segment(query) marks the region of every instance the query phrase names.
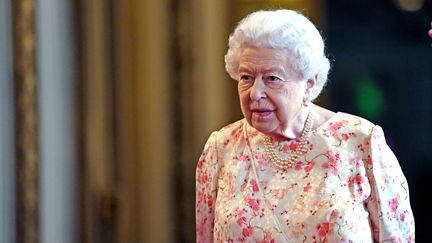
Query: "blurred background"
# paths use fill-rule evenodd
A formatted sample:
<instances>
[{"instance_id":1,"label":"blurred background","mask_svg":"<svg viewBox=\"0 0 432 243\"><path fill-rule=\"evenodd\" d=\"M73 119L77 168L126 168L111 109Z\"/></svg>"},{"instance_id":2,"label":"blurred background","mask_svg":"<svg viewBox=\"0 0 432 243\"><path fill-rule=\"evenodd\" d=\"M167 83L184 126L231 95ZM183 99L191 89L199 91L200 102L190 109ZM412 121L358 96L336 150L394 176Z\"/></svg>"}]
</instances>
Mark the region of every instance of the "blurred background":
<instances>
[{"instance_id":1,"label":"blurred background","mask_svg":"<svg viewBox=\"0 0 432 243\"><path fill-rule=\"evenodd\" d=\"M432 176L431 136L432 112L432 41L427 35L432 17L432 0L365 0L361 1L325 0L90 0L65 1L44 0L0 0L0 243L78 243L195 242L195 165L210 132L241 118L235 81L230 80L224 69L223 59L229 34L241 18L252 11L263 8L293 8L308 16L319 28L327 45L327 53L333 65L328 84L317 103L334 111L342 111L362 116L383 127L389 144L398 158L409 183L416 226L416 242L428 242L432 213L427 199L432 192L429 181Z\"/></svg>"}]
</instances>

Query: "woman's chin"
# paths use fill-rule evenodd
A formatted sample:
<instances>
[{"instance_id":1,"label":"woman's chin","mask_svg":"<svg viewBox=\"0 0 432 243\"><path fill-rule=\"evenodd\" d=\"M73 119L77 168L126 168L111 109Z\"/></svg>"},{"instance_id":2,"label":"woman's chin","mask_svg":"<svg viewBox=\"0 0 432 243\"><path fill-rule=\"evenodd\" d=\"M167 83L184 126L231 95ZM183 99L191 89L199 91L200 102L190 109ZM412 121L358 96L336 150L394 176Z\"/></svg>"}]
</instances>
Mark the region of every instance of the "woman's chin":
<instances>
[{"instance_id":1,"label":"woman's chin","mask_svg":"<svg viewBox=\"0 0 432 243\"><path fill-rule=\"evenodd\" d=\"M276 130L275 129L274 123L273 125L272 122L266 121L260 121L252 120L251 125L253 127L260 132L265 134L269 134L273 132L272 131Z\"/></svg>"}]
</instances>

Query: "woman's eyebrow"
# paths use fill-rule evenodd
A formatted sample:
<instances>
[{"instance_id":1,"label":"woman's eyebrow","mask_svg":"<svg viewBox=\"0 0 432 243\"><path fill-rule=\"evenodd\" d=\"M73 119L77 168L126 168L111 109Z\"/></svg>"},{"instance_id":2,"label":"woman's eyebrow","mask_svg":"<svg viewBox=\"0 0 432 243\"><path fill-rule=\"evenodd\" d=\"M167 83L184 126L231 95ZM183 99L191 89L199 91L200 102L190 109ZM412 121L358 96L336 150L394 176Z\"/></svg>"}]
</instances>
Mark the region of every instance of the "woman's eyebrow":
<instances>
[{"instance_id":1,"label":"woman's eyebrow","mask_svg":"<svg viewBox=\"0 0 432 243\"><path fill-rule=\"evenodd\" d=\"M249 68L244 66L240 66L238 70L240 72L250 72L253 71Z\"/></svg>"},{"instance_id":2,"label":"woman's eyebrow","mask_svg":"<svg viewBox=\"0 0 432 243\"><path fill-rule=\"evenodd\" d=\"M283 68L281 67L272 67L267 69L266 68L265 72L273 72L281 74L284 74L285 72Z\"/></svg>"}]
</instances>

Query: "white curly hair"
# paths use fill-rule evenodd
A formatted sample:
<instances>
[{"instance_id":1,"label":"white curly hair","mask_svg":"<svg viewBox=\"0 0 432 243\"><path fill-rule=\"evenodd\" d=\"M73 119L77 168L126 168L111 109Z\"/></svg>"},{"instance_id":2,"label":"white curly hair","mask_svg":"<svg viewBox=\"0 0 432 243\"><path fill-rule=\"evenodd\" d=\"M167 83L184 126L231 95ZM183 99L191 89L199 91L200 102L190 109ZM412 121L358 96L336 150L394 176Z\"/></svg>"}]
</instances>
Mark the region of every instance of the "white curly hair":
<instances>
[{"instance_id":1,"label":"white curly hair","mask_svg":"<svg viewBox=\"0 0 432 243\"><path fill-rule=\"evenodd\" d=\"M238 71L240 55L244 47L268 47L286 50L294 56L294 63L289 64L296 71L300 79L305 81L317 75L317 81L315 89L311 92L309 99L314 100L321 92L327 80L327 76L330 68L330 63L324 52L324 41L314 24L307 18L303 15L293 10L280 9L278 10L261 10L250 14L241 20L229 38L228 46L228 50L225 56L225 67L231 78L238 80Z\"/></svg>"}]
</instances>

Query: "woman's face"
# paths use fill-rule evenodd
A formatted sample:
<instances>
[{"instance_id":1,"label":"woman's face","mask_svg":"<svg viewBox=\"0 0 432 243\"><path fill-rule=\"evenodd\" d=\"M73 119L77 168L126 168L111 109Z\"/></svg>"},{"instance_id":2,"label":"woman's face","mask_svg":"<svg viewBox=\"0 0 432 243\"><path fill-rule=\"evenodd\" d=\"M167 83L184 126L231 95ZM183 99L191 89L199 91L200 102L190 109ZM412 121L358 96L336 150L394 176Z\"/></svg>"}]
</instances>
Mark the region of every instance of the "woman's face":
<instances>
[{"instance_id":1,"label":"woman's face","mask_svg":"<svg viewBox=\"0 0 432 243\"><path fill-rule=\"evenodd\" d=\"M249 124L259 131L266 134L279 135L284 136L291 127L299 114L302 107L303 99L307 90L307 82L299 80L298 75L291 67L290 62L290 55L287 51L270 48L245 47L241 53L239 64L238 90L242 112Z\"/></svg>"}]
</instances>

